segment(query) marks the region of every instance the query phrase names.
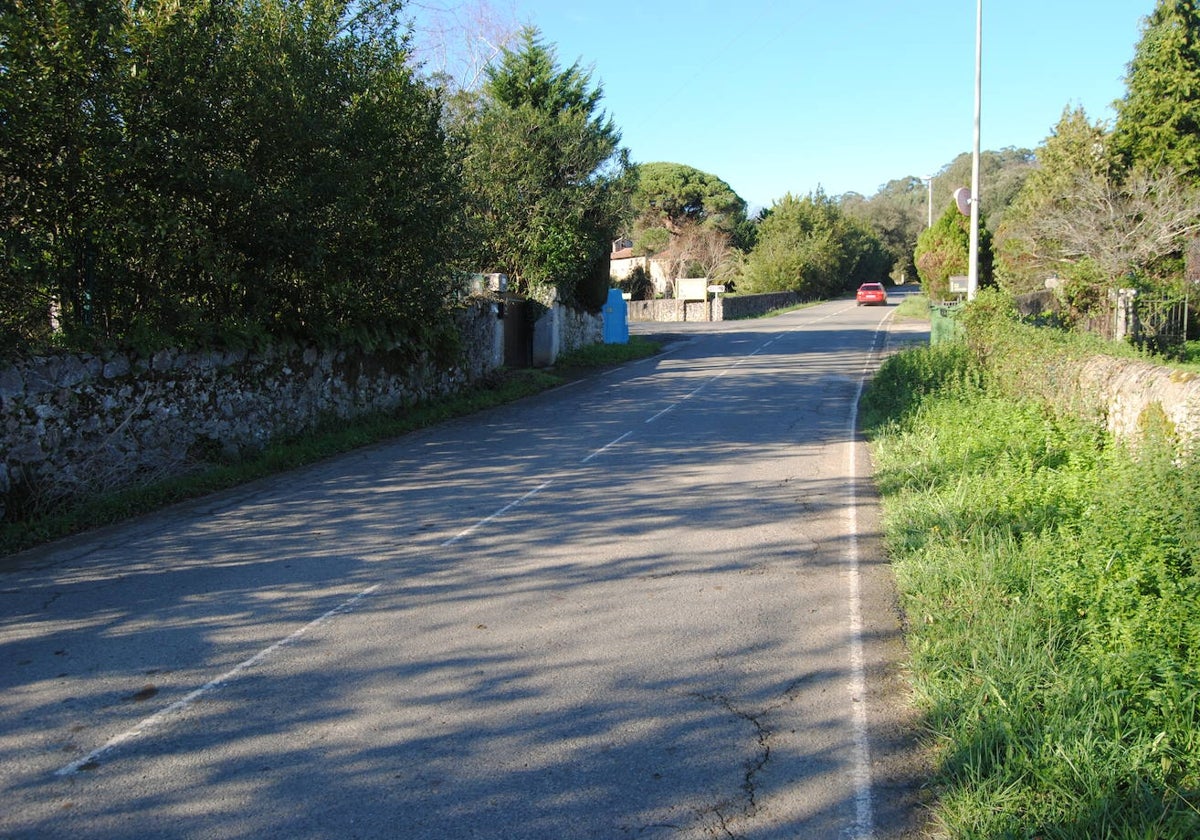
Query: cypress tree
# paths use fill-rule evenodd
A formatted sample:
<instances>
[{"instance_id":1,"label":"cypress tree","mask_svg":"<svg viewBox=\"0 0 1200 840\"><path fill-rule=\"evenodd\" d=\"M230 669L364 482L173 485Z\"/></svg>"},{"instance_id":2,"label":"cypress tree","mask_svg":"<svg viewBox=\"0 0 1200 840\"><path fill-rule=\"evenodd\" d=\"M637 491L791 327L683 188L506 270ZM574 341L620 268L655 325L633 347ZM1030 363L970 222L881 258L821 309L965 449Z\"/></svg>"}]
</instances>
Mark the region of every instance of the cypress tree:
<instances>
[{"instance_id":1,"label":"cypress tree","mask_svg":"<svg viewBox=\"0 0 1200 840\"><path fill-rule=\"evenodd\" d=\"M1145 20L1142 35L1126 77L1126 98L1115 103L1118 115L1114 130L1113 147L1121 163L1128 168L1140 166L1153 170L1168 167L1189 180L1200 176L1200 11L1195 0L1160 0L1152 14Z\"/></svg>"}]
</instances>

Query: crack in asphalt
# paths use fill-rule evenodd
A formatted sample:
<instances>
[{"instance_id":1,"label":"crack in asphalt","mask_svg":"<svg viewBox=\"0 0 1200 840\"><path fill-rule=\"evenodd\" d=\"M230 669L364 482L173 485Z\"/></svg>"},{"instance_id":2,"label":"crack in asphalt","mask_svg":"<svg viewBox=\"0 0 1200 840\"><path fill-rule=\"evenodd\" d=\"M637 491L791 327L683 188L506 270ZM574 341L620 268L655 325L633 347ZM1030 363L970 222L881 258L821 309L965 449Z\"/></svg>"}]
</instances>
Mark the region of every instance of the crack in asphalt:
<instances>
[{"instance_id":1,"label":"crack in asphalt","mask_svg":"<svg viewBox=\"0 0 1200 840\"><path fill-rule=\"evenodd\" d=\"M753 816L757 808L757 799L755 777L770 762L771 752L770 743L771 731L762 721L757 713L741 710L728 696L720 694L704 694L700 693L693 696L706 702L718 705L735 717L751 724L754 730L758 748L757 756L747 762L741 788L745 798L744 804L740 808L734 800L726 800L712 805L708 812L716 817L720 831L731 840L737 840L738 835L734 833L729 824L731 816L726 814L725 810L729 805L741 812L734 817L748 818Z\"/></svg>"},{"instance_id":2,"label":"crack in asphalt","mask_svg":"<svg viewBox=\"0 0 1200 840\"><path fill-rule=\"evenodd\" d=\"M690 695L707 703L718 705L733 716L750 724L754 729L757 746L757 756L746 763L742 786L744 803L739 807L734 800L728 799L716 803L708 808L699 810L699 816L711 816L716 818L719 835L732 840L739 840L744 836L736 833L730 824L733 820L752 818L758 809L756 777L770 763L772 730L764 721L765 716L781 708L787 703L795 699L796 692L805 678L794 680L785 688L779 700L758 711L749 711L741 708L727 695L719 693L707 693L695 692ZM734 814L726 813L731 806L739 812Z\"/></svg>"}]
</instances>

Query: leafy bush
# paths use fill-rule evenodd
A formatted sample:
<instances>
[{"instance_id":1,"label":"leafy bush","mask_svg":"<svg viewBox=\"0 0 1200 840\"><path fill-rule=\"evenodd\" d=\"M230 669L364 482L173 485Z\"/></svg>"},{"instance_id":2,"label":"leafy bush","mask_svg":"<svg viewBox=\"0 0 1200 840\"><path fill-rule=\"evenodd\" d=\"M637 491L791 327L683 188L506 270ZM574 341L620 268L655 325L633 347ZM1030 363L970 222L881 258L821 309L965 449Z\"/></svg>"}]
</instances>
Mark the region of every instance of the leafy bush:
<instances>
[{"instance_id":1,"label":"leafy bush","mask_svg":"<svg viewBox=\"0 0 1200 840\"><path fill-rule=\"evenodd\" d=\"M622 292L629 293L632 300L649 300L653 299L655 291L654 285L650 275L643 266L639 265L633 268L627 276L617 283Z\"/></svg>"},{"instance_id":2,"label":"leafy bush","mask_svg":"<svg viewBox=\"0 0 1200 840\"><path fill-rule=\"evenodd\" d=\"M808 299L837 295L855 287L862 282L879 280L887 273L888 259L883 244L864 222L846 215L835 201L818 191L801 199L789 194L774 204L765 214L759 226L757 243L748 257L736 282L738 291L745 294L792 291Z\"/></svg>"},{"instance_id":3,"label":"leafy bush","mask_svg":"<svg viewBox=\"0 0 1200 840\"><path fill-rule=\"evenodd\" d=\"M0 61L6 82L0 89L0 177L6 185L0 201L7 228L0 241L0 339L8 350L50 340L53 318L59 335L78 348L99 341L202 344L229 333L257 332L316 340L352 335L423 342L444 312L450 291L444 268L458 247L460 183L440 126L441 108L435 92L414 78L388 2L364 10L348 0L313 3L255 0L239 4L46 0L0 16Z\"/></svg>"}]
</instances>

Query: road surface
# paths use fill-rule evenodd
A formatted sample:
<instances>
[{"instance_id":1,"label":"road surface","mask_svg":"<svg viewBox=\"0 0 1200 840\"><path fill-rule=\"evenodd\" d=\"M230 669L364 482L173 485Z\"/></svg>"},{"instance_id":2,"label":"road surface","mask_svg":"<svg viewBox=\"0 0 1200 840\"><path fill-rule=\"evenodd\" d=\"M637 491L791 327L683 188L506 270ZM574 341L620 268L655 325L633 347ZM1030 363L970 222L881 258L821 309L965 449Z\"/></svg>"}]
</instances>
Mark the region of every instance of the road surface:
<instances>
[{"instance_id":1,"label":"road surface","mask_svg":"<svg viewBox=\"0 0 1200 840\"><path fill-rule=\"evenodd\" d=\"M899 616L879 541L865 445L854 435L857 398L885 343L892 310L839 301L756 321L651 327L671 334L663 353L526 400L0 562L0 836L50 838L849 838L917 836L921 767L898 665L903 655Z\"/></svg>"}]
</instances>

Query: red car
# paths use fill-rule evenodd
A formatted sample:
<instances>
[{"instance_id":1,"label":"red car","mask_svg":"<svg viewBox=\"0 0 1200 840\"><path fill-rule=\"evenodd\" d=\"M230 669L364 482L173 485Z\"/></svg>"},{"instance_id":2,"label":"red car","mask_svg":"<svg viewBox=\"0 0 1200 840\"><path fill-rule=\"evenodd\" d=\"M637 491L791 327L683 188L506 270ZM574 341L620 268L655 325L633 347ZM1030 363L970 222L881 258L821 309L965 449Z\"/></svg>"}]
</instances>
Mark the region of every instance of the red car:
<instances>
[{"instance_id":1,"label":"red car","mask_svg":"<svg viewBox=\"0 0 1200 840\"><path fill-rule=\"evenodd\" d=\"M886 305L888 301L886 291L881 283L864 283L857 289L856 299L857 305L869 305L873 304Z\"/></svg>"}]
</instances>

